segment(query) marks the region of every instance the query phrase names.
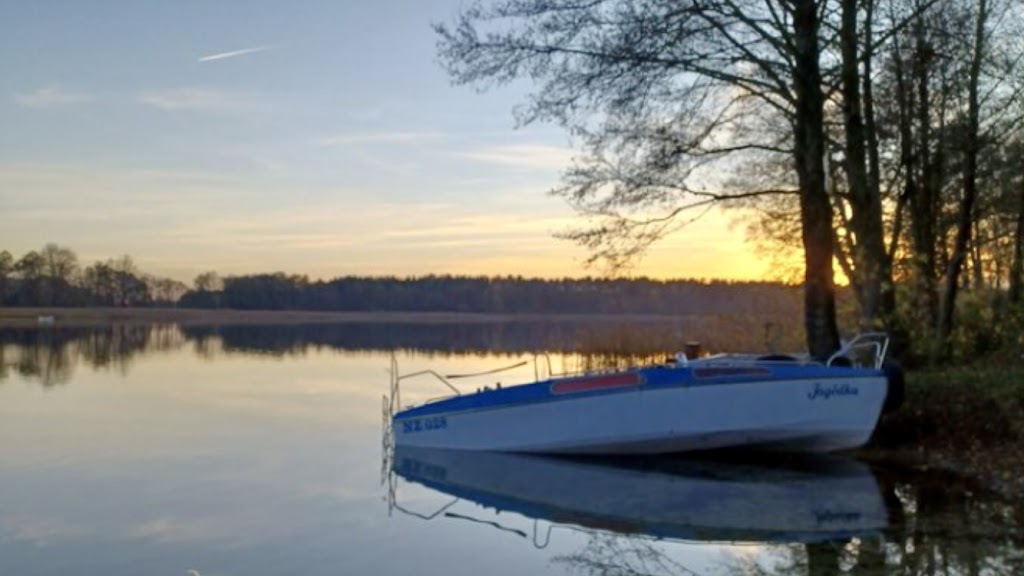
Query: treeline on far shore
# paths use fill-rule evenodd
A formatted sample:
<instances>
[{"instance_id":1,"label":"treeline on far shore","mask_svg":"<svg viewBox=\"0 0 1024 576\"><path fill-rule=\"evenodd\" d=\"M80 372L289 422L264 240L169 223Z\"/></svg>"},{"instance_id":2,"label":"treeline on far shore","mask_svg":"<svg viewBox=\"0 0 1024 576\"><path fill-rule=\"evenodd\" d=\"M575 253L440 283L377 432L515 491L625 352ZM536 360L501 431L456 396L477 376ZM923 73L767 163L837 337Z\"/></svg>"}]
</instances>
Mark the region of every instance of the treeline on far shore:
<instances>
[{"instance_id":1,"label":"treeline on far shore","mask_svg":"<svg viewBox=\"0 0 1024 576\"><path fill-rule=\"evenodd\" d=\"M708 314L801 314L801 288L780 282L587 278L542 279L517 276L496 277L435 275L412 277L376 277L344 276L329 280L311 280L307 276L276 273L223 276L211 271L197 275L191 287L179 281L146 274L126 255L82 267L72 249L49 243L39 251L31 251L17 259L7 251L0 251L0 306L83 306L223 308L249 310L367 311L430 311L490 313L641 314L701 315Z\"/></svg>"}]
</instances>

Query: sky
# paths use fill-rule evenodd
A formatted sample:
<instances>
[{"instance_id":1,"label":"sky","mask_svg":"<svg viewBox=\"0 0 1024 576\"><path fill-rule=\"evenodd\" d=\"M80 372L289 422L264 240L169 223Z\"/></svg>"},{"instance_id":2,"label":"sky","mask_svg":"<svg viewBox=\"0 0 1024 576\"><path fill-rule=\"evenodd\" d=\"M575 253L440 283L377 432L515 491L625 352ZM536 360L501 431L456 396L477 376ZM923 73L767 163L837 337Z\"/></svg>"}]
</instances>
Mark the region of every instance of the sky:
<instances>
[{"instance_id":1,"label":"sky","mask_svg":"<svg viewBox=\"0 0 1024 576\"><path fill-rule=\"evenodd\" d=\"M531 89L526 82L484 92L452 83L438 62L431 22L450 22L467 3L456 0L306 0L290 3L276 1L114 0L23 2L0 0L0 246L18 257L51 241L74 249L84 264L128 253L144 271L188 282L205 269L227 274L280 271L324 279L342 275L507 274L548 277L598 275L601 268L585 268L586 251L553 235L582 222L564 201L548 194L575 153L565 131L549 124L515 128L513 109ZM772 273L766 260L749 245L734 213L713 212L659 244L630 273L661 278L759 278Z\"/></svg>"}]
</instances>

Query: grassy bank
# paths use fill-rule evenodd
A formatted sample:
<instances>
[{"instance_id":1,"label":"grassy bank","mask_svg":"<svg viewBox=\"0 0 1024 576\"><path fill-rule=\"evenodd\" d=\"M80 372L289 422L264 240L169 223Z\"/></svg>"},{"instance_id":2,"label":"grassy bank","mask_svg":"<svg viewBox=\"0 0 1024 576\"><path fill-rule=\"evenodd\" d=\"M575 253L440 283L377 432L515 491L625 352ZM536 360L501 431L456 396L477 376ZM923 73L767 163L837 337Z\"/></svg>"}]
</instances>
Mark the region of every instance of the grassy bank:
<instances>
[{"instance_id":1,"label":"grassy bank","mask_svg":"<svg viewBox=\"0 0 1024 576\"><path fill-rule=\"evenodd\" d=\"M863 451L866 457L914 463L919 466L943 468L976 477L987 485L1017 499L1024 499L1024 370L1024 365L1011 359L991 359L968 366L950 367L912 372L907 375L906 402L899 411L883 416L870 445Z\"/></svg>"}]
</instances>

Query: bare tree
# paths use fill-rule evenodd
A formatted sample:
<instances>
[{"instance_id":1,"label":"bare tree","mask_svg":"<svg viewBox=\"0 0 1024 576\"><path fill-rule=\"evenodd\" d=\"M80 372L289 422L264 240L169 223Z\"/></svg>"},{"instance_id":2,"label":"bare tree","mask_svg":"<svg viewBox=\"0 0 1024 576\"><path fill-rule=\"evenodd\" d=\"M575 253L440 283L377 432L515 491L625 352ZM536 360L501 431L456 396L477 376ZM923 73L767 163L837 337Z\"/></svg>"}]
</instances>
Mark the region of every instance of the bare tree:
<instances>
[{"instance_id":1,"label":"bare tree","mask_svg":"<svg viewBox=\"0 0 1024 576\"><path fill-rule=\"evenodd\" d=\"M115 305L124 307L141 304L148 304L150 300L150 295L145 282L141 277L141 273L130 256L126 254L106 262L113 276L114 300Z\"/></svg>"},{"instance_id":2,"label":"bare tree","mask_svg":"<svg viewBox=\"0 0 1024 576\"><path fill-rule=\"evenodd\" d=\"M998 30L1007 21L1017 24L1021 16L1020 6L1015 3L998 0L978 0L973 8L967 65L966 90L966 102L964 106L962 190L957 207L955 235L946 268L940 302L935 353L945 357L950 350L955 306L962 271L976 223L975 211L983 176L979 169L982 151L998 141L1007 128L996 120L1004 117L1010 103L1019 100L1022 90L1020 76L1023 71L1020 64L1024 55L1019 46L1009 53L996 49L993 45L1001 30L1005 39L1006 29ZM1019 110L1015 110L1017 117L1009 124L1011 131L1018 132L1024 123ZM1016 86L1007 86L1006 76L1016 79Z\"/></svg>"},{"instance_id":3,"label":"bare tree","mask_svg":"<svg viewBox=\"0 0 1024 576\"><path fill-rule=\"evenodd\" d=\"M188 290L187 285L182 282L168 278L162 278L144 274L142 278L154 303L155 304L164 306L175 305Z\"/></svg>"},{"instance_id":4,"label":"bare tree","mask_svg":"<svg viewBox=\"0 0 1024 576\"><path fill-rule=\"evenodd\" d=\"M809 350L815 357L824 357L838 346L833 279L832 210L826 189L824 107L821 65L824 16L828 9L825 0L606 1L546 0L505 0L488 9L477 5L464 12L454 26L438 25L440 55L456 82L480 84L502 83L526 76L541 85L518 115L521 123L545 119L560 123L582 139L589 155L566 173L566 185L556 191L597 222L592 228L568 234L617 266L631 259L679 224L681 213L725 199L796 192L799 199L805 267L805 323ZM745 154L789 155L796 172L796 188L731 189L713 176ZM781 116L789 128L781 135L757 129L760 122Z\"/></svg>"},{"instance_id":5,"label":"bare tree","mask_svg":"<svg viewBox=\"0 0 1024 576\"><path fill-rule=\"evenodd\" d=\"M117 288L115 280L115 273L109 264L104 262L97 262L92 265L87 267L83 272L83 283L86 289L91 293L94 304L106 306L114 305L117 292Z\"/></svg>"},{"instance_id":6,"label":"bare tree","mask_svg":"<svg viewBox=\"0 0 1024 576\"><path fill-rule=\"evenodd\" d=\"M8 287L11 275L15 272L13 255L5 249L0 252L0 305L3 305L8 293Z\"/></svg>"},{"instance_id":7,"label":"bare tree","mask_svg":"<svg viewBox=\"0 0 1024 576\"><path fill-rule=\"evenodd\" d=\"M66 304L69 298L68 294L71 290L73 282L77 280L76 276L79 270L77 255L71 249L52 243L47 243L40 253L43 263L43 274L46 279L49 304Z\"/></svg>"},{"instance_id":8,"label":"bare tree","mask_svg":"<svg viewBox=\"0 0 1024 576\"><path fill-rule=\"evenodd\" d=\"M841 57L840 72L840 88L844 135L843 157L848 193L845 198L850 207L847 225L850 231L852 261L849 276L857 292L862 325L869 328L890 323L895 307L891 261L885 240L880 175L877 124L875 116L873 74L875 10L874 0L840 0L839 44ZM840 205L840 215L846 214Z\"/></svg>"},{"instance_id":9,"label":"bare tree","mask_svg":"<svg viewBox=\"0 0 1024 576\"><path fill-rule=\"evenodd\" d=\"M1008 180L1008 186L1015 194L1017 201L1015 206L1016 210L1014 217L1014 229L1011 267L1009 271L1009 300L1015 304L1019 304L1024 298L1024 290L1022 286L1024 282L1024 141L1016 141L1011 153L1015 160L1017 168Z\"/></svg>"},{"instance_id":10,"label":"bare tree","mask_svg":"<svg viewBox=\"0 0 1024 576\"><path fill-rule=\"evenodd\" d=\"M216 271L208 271L197 275L193 283L196 290L200 292L209 292L218 291L223 289L223 281Z\"/></svg>"},{"instance_id":11,"label":"bare tree","mask_svg":"<svg viewBox=\"0 0 1024 576\"><path fill-rule=\"evenodd\" d=\"M28 300L28 304L37 305L41 301L43 280L45 268L45 264L43 259L38 252L31 251L22 256L15 265L15 272L18 274L20 282L20 290Z\"/></svg>"}]
</instances>

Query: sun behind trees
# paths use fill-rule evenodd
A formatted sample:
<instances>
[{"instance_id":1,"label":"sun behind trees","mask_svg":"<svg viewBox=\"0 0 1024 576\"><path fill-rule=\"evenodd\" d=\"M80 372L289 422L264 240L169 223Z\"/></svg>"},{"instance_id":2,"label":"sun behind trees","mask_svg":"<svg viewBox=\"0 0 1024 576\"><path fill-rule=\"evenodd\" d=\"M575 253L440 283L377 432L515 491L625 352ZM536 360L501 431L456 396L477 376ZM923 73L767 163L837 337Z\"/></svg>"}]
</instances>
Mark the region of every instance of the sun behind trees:
<instances>
[{"instance_id":1,"label":"sun behind trees","mask_svg":"<svg viewBox=\"0 0 1024 576\"><path fill-rule=\"evenodd\" d=\"M207 271L196 276L192 290L177 280L156 277L139 270L129 255L97 262L82 269L73 250L50 243L40 251L31 251L16 260L7 250L0 250L0 307L107 307L348 312L439 312L507 315L510 320L519 315L621 316L622 320L719 318L732 328L792 342L801 338L799 329L790 327L785 335L770 333L791 326L802 310L801 287L775 281L659 280L644 278L543 278L434 275L402 277L392 276L341 276L327 280L280 272L228 275ZM996 268L985 267L978 272L984 280L971 286L959 304L952 359L960 360L1004 347L1017 347L1024 322L1024 306L1010 302L1006 289L997 287ZM838 300L844 325L856 325L855 299L850 288L841 287ZM1013 247L1006 244L985 244L978 257L987 264ZM904 318L912 318L921 311L904 307L897 312ZM909 285L899 284L900 302L908 302ZM997 269L1005 282L1006 266ZM967 276L973 278L977 269L972 266Z\"/></svg>"},{"instance_id":2,"label":"sun behind trees","mask_svg":"<svg viewBox=\"0 0 1024 576\"><path fill-rule=\"evenodd\" d=\"M437 25L440 55L455 82L487 86L528 78L537 88L518 112L518 122L550 121L567 128L583 152L553 193L565 197L587 221L584 227L564 233L614 268L628 263L712 203L739 205L763 213L753 226L757 239L802 247L805 254L805 321L810 351L819 357L835 348L833 256L849 279L858 304L860 328L884 328L896 334L904 349L910 344L937 357L946 355L955 336L953 317L959 291L968 283L975 292L990 286L1020 300L1024 195L1021 128L1024 123L1024 57L1021 4L1010 0L790 0L640 1L498 0L467 8L452 25ZM998 264L1007 243L1014 246L1012 266ZM1007 232L1006 217L1021 224ZM973 273L962 282L965 267Z\"/></svg>"}]
</instances>

